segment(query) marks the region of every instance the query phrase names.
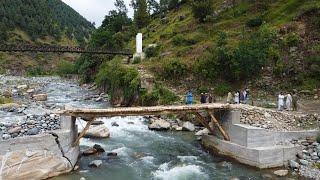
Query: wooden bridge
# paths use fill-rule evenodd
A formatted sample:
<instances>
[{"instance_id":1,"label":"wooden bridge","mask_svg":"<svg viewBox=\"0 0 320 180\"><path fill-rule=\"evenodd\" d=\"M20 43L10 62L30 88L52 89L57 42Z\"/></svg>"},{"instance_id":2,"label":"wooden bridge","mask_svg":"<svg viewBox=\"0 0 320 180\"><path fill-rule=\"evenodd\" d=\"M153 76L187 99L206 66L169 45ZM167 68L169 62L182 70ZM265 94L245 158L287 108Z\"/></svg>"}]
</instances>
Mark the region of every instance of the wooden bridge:
<instances>
[{"instance_id":1,"label":"wooden bridge","mask_svg":"<svg viewBox=\"0 0 320 180\"><path fill-rule=\"evenodd\" d=\"M201 112L207 112L210 117L212 122L216 126L223 136L225 140L229 141L230 139L228 134L224 130L217 119L214 115L215 111L222 110L227 110L232 109L231 104L221 104L216 103L212 104L204 104L188 105L166 106L141 107L118 108L98 109L69 108L67 108L59 112L59 114L67 116L71 116L73 123L75 123L77 116L88 122L85 127L76 140L74 146L78 145L80 140L85 134L89 129L90 125L93 123L96 118L101 117L124 116L134 116L155 115L174 114L191 113L196 116L198 121L212 133L214 133L213 128L209 126L207 119L201 115Z\"/></svg>"},{"instance_id":2,"label":"wooden bridge","mask_svg":"<svg viewBox=\"0 0 320 180\"><path fill-rule=\"evenodd\" d=\"M33 45L25 45L27 44L21 45L11 45L4 44L0 45L0 52L42 52L63 53L69 53L90 54L97 54L116 55L120 55L127 56L131 58L133 57L133 53L128 50L121 50L117 51L113 50L108 50L97 48L89 48L75 47L65 46L39 45L41 46Z\"/></svg>"}]
</instances>

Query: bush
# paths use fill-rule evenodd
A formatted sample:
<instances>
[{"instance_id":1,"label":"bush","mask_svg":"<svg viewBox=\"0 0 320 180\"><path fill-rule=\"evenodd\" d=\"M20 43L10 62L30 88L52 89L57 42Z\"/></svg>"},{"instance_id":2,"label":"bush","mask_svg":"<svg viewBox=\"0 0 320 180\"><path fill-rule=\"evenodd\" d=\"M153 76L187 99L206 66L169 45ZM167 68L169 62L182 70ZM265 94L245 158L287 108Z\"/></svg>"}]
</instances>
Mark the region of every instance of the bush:
<instances>
[{"instance_id":1,"label":"bush","mask_svg":"<svg viewBox=\"0 0 320 180\"><path fill-rule=\"evenodd\" d=\"M0 104L4 104L11 103L13 102L12 98L8 98L0 96Z\"/></svg>"},{"instance_id":2,"label":"bush","mask_svg":"<svg viewBox=\"0 0 320 180\"><path fill-rule=\"evenodd\" d=\"M199 41L195 38L187 38L184 36L180 34L177 35L172 38L172 40L173 44L177 46L184 46L193 45L197 43Z\"/></svg>"},{"instance_id":3,"label":"bush","mask_svg":"<svg viewBox=\"0 0 320 180\"><path fill-rule=\"evenodd\" d=\"M209 92L209 88L205 86L202 86L198 88L197 91L198 94L204 93L208 93Z\"/></svg>"},{"instance_id":4,"label":"bush","mask_svg":"<svg viewBox=\"0 0 320 180\"><path fill-rule=\"evenodd\" d=\"M32 68L28 68L27 73L26 71L27 76L41 76L53 74L52 73L51 71L48 71L39 66L36 67Z\"/></svg>"},{"instance_id":5,"label":"bush","mask_svg":"<svg viewBox=\"0 0 320 180\"><path fill-rule=\"evenodd\" d=\"M246 26L251 28L256 27L258 27L262 25L263 21L262 19L258 17L259 18L254 18L249 20L246 22Z\"/></svg>"},{"instance_id":6,"label":"bush","mask_svg":"<svg viewBox=\"0 0 320 180\"><path fill-rule=\"evenodd\" d=\"M277 77L281 77L282 75L285 71L285 65L283 61L278 61L276 64L276 65L273 70L273 74Z\"/></svg>"},{"instance_id":7,"label":"bush","mask_svg":"<svg viewBox=\"0 0 320 180\"><path fill-rule=\"evenodd\" d=\"M232 89L232 88L229 84L225 83L221 83L219 84L215 87L215 91L214 89L216 95L220 96L224 96L229 93Z\"/></svg>"},{"instance_id":8,"label":"bush","mask_svg":"<svg viewBox=\"0 0 320 180\"><path fill-rule=\"evenodd\" d=\"M170 79L176 79L181 77L185 75L187 71L187 66L178 60L174 59L175 60L170 60L170 61L164 64L163 71L164 71L163 74L165 78Z\"/></svg>"},{"instance_id":9,"label":"bush","mask_svg":"<svg viewBox=\"0 0 320 180\"><path fill-rule=\"evenodd\" d=\"M146 48L145 53L147 58L155 57L159 56L160 52L160 46L153 46Z\"/></svg>"},{"instance_id":10,"label":"bush","mask_svg":"<svg viewBox=\"0 0 320 180\"><path fill-rule=\"evenodd\" d=\"M157 89L150 92L144 92L140 94L142 94L141 96L142 106L153 106L158 105L158 103L160 99L160 95L158 90Z\"/></svg>"},{"instance_id":11,"label":"bush","mask_svg":"<svg viewBox=\"0 0 320 180\"><path fill-rule=\"evenodd\" d=\"M57 74L61 75L65 75L74 74L76 73L74 64L70 62L63 60L61 61L60 61L57 67Z\"/></svg>"},{"instance_id":12,"label":"bush","mask_svg":"<svg viewBox=\"0 0 320 180\"><path fill-rule=\"evenodd\" d=\"M298 46L300 42L300 36L297 34L293 32L290 32L292 33L287 34L284 39L285 45L289 47Z\"/></svg>"},{"instance_id":13,"label":"bush","mask_svg":"<svg viewBox=\"0 0 320 180\"><path fill-rule=\"evenodd\" d=\"M114 94L114 93L118 91L122 91L125 99L129 101L137 94L140 86L140 80L138 71L134 68L130 67L127 67L122 64L121 65L121 60L114 59L114 60L108 62L101 67L95 79L96 82L98 86L102 87L106 90L107 90L111 97L112 99Z\"/></svg>"},{"instance_id":14,"label":"bush","mask_svg":"<svg viewBox=\"0 0 320 180\"><path fill-rule=\"evenodd\" d=\"M192 10L194 17L200 21L201 23L205 22L206 18L214 13L214 11L212 5L212 0L194 0L192 4Z\"/></svg>"},{"instance_id":15,"label":"bush","mask_svg":"<svg viewBox=\"0 0 320 180\"><path fill-rule=\"evenodd\" d=\"M178 101L179 99L179 97L173 92L166 88L162 86L157 86L158 92L159 90L160 98L160 104L165 105L173 104L174 103Z\"/></svg>"},{"instance_id":16,"label":"bush","mask_svg":"<svg viewBox=\"0 0 320 180\"><path fill-rule=\"evenodd\" d=\"M137 64L141 63L141 57L134 57L132 64L133 62L133 64Z\"/></svg>"}]
</instances>

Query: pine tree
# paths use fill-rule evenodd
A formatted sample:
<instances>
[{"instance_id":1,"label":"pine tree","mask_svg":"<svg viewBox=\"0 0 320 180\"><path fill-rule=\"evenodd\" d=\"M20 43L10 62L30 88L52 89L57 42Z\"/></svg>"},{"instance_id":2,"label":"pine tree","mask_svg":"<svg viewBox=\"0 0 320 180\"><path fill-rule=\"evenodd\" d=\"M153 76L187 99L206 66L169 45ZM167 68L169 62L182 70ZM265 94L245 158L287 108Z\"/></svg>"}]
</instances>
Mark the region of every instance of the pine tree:
<instances>
[{"instance_id":1,"label":"pine tree","mask_svg":"<svg viewBox=\"0 0 320 180\"><path fill-rule=\"evenodd\" d=\"M147 26L150 20L150 16L148 10L148 5L146 0L132 0L131 6L134 8L134 20L138 28L142 28Z\"/></svg>"}]
</instances>

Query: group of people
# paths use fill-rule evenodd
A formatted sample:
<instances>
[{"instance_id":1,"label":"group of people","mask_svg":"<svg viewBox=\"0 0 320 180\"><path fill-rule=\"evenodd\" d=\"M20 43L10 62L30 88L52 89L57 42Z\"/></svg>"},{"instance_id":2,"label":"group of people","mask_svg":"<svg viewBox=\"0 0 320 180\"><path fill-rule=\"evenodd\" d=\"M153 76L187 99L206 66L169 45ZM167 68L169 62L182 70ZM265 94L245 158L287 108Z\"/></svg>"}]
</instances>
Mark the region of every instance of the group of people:
<instances>
[{"instance_id":1,"label":"group of people","mask_svg":"<svg viewBox=\"0 0 320 180\"><path fill-rule=\"evenodd\" d=\"M250 90L246 89L242 91L238 91L234 93L234 96L230 91L228 94L227 99L227 103L234 104L240 104L240 103L244 104L248 103L249 99L249 91Z\"/></svg>"},{"instance_id":2,"label":"group of people","mask_svg":"<svg viewBox=\"0 0 320 180\"><path fill-rule=\"evenodd\" d=\"M297 110L297 98L294 96L293 96L289 93L285 95L284 94L283 92L280 92L278 96L278 109L279 111L286 110L290 111L295 110Z\"/></svg>"},{"instance_id":3,"label":"group of people","mask_svg":"<svg viewBox=\"0 0 320 180\"><path fill-rule=\"evenodd\" d=\"M202 104L207 103L214 103L216 101L213 95L209 93L201 93L200 100L200 101ZM188 104L189 105L193 103L193 94L191 90L189 90L186 95L186 104Z\"/></svg>"}]
</instances>

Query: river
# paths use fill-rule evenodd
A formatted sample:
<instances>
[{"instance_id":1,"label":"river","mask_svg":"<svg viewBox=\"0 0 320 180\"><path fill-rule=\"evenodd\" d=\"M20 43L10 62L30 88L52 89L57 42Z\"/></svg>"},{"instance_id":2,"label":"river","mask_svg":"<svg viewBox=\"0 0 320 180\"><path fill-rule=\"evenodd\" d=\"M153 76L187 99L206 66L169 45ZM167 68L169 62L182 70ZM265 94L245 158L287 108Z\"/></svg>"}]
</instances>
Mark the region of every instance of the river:
<instances>
[{"instance_id":1,"label":"river","mask_svg":"<svg viewBox=\"0 0 320 180\"><path fill-rule=\"evenodd\" d=\"M103 118L101 119L110 130L111 137L107 139L87 139L85 138L81 140L81 150L98 143L108 152L112 151L117 153L118 157L109 157L105 154L80 158L80 169L70 174L52 178L54 180L78 180L82 177L88 180L94 179L99 180L107 179L114 180L124 180L128 179L133 180L147 179L176 180L205 180L210 179L225 180L229 180L233 178L244 179L262 179L262 175L267 171L260 171L253 168L212 155L206 152L201 146L201 144L191 132L157 132L149 130L143 117L115 117L111 118ZM31 80L27 78L25 79L29 83L42 83L41 91L49 94L47 103L59 107L66 105L79 107L100 108L110 107L107 102L96 102L91 99L83 98L89 95L95 94L96 92L83 88L73 81L56 78L43 79L39 78ZM92 160L103 160L103 164L98 168L89 168L88 165ZM112 126L112 122L117 122L118 127ZM78 123L79 127L84 125ZM18 82L21 83L21 78Z\"/></svg>"}]
</instances>

